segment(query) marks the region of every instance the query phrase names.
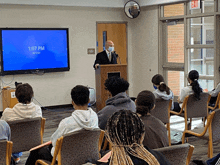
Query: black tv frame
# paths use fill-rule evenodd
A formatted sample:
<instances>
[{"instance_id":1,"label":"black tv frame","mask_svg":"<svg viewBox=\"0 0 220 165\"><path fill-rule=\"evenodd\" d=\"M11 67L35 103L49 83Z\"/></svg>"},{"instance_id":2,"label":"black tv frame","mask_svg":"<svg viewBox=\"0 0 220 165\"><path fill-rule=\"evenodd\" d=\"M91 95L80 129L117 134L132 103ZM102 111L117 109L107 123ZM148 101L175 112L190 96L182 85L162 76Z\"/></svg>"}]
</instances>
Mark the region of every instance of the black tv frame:
<instances>
[{"instance_id":1,"label":"black tv frame","mask_svg":"<svg viewBox=\"0 0 220 165\"><path fill-rule=\"evenodd\" d=\"M0 51L1 67L0 74L1 76L8 75L25 74L39 74L51 72L58 72L69 71L70 69L70 62L69 45L69 28L0 28ZM51 68L39 69L35 69L21 70L5 71L3 70L4 66L3 61L3 53L2 36L2 30L66 30L67 38L67 55L68 65L67 67L59 68Z\"/></svg>"}]
</instances>

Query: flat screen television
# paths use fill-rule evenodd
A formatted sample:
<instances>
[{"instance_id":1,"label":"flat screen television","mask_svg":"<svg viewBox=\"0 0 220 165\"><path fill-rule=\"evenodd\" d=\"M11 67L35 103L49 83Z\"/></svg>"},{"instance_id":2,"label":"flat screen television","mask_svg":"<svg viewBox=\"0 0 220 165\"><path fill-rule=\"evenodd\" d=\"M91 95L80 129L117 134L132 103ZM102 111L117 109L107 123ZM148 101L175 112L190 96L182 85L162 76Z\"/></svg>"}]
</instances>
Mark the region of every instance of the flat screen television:
<instances>
[{"instance_id":1,"label":"flat screen television","mask_svg":"<svg viewBox=\"0 0 220 165\"><path fill-rule=\"evenodd\" d=\"M1 54L1 75L16 74L23 74L51 72L69 71L70 67L69 60L69 49L68 32L68 28L0 28L0 34L1 42L0 46Z\"/></svg>"}]
</instances>

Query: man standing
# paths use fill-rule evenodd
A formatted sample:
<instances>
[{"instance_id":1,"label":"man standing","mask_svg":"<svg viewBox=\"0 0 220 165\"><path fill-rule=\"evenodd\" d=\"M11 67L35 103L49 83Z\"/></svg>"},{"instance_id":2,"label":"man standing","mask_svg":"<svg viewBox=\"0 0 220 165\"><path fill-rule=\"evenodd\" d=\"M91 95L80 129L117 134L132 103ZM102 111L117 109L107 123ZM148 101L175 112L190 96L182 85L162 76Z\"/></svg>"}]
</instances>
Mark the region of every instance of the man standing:
<instances>
[{"instance_id":1,"label":"man standing","mask_svg":"<svg viewBox=\"0 0 220 165\"><path fill-rule=\"evenodd\" d=\"M96 55L96 59L93 66L96 70L99 66L99 65L108 64L117 64L117 58L115 53L113 53L114 51L114 44L111 40L107 40L109 41L106 41L105 48L105 50L101 52Z\"/></svg>"}]
</instances>

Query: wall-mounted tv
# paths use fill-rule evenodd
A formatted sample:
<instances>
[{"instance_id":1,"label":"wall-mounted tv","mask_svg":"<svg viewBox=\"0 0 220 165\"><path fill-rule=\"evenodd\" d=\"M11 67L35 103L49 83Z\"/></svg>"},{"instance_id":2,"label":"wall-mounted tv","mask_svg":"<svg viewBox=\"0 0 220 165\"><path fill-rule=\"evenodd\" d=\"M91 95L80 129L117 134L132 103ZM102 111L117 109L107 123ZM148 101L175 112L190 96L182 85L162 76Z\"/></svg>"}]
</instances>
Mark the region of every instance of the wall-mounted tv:
<instances>
[{"instance_id":1,"label":"wall-mounted tv","mask_svg":"<svg viewBox=\"0 0 220 165\"><path fill-rule=\"evenodd\" d=\"M69 60L69 49L68 32L68 28L0 28L0 42L1 42L0 46L1 52L1 75L16 74L26 74L43 72L50 72L69 71L70 67Z\"/></svg>"}]
</instances>

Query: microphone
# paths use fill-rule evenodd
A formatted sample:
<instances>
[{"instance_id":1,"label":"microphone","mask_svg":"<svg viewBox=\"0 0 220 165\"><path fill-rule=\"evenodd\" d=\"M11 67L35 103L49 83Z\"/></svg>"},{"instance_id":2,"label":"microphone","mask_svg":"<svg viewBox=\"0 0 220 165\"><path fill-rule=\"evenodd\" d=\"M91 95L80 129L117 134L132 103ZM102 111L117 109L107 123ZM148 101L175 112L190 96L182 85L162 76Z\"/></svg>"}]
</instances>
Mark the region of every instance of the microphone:
<instances>
[{"instance_id":1,"label":"microphone","mask_svg":"<svg viewBox=\"0 0 220 165\"><path fill-rule=\"evenodd\" d=\"M119 56L116 52L117 51L112 52L115 54L117 60L118 57L119 59L119 61L121 65L121 60Z\"/></svg>"}]
</instances>

